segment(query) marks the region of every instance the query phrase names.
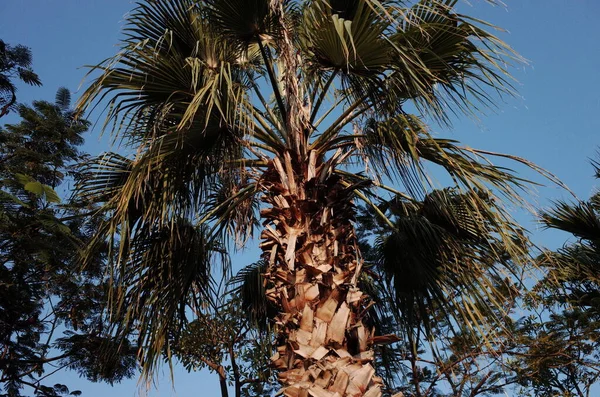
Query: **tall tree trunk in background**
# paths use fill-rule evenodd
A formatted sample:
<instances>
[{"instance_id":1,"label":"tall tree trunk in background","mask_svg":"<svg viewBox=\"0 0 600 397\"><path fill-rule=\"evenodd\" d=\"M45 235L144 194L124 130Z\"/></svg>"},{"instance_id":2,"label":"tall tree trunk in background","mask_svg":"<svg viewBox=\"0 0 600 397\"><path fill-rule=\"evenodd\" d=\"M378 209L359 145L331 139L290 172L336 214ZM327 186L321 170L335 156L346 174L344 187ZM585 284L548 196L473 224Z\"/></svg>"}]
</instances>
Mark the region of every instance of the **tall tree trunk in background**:
<instances>
[{"instance_id":1,"label":"tall tree trunk in background","mask_svg":"<svg viewBox=\"0 0 600 397\"><path fill-rule=\"evenodd\" d=\"M333 174L330 162L322 163L315 152L307 153L306 158L287 151L282 158L275 158L270 169L263 177L266 190L272 192L263 199L271 207L260 212L266 226L262 234L261 250L269 264L266 276L268 299L281 310L275 320L278 333L278 347L272 363L278 369L285 396L380 396L382 383L372 367L373 353L369 344L374 332L362 323L367 299L356 286L362 263L352 223L354 214L350 191L343 186L339 177Z\"/></svg>"}]
</instances>

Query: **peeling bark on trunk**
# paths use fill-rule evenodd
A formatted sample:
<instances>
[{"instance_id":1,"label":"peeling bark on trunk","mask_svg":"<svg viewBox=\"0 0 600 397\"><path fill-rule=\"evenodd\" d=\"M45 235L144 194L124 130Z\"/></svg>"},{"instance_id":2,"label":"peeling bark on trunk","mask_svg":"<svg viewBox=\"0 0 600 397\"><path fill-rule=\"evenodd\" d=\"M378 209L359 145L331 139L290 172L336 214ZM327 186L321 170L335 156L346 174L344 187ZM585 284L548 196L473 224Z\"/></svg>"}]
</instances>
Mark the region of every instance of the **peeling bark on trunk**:
<instances>
[{"instance_id":1,"label":"peeling bark on trunk","mask_svg":"<svg viewBox=\"0 0 600 397\"><path fill-rule=\"evenodd\" d=\"M382 381L375 373L371 348L373 333L363 322L368 299L356 286L362 263L352 223L354 212L350 193L341 182L340 178L331 172L332 167L318 159L316 153L299 154L287 152L280 158L275 158L262 180L266 191L271 191L262 199L270 206L261 212L265 228L262 234L260 246L269 265L265 278L268 299L280 309L275 321L278 333L278 348L271 362L279 372L283 395L293 397L308 397L360 396L377 397L381 395Z\"/></svg>"},{"instance_id":2,"label":"peeling bark on trunk","mask_svg":"<svg viewBox=\"0 0 600 397\"><path fill-rule=\"evenodd\" d=\"M308 150L309 112L310 104L304 104L305 95L297 75L299 60L288 29L282 0L271 0L270 7L281 25L281 34L276 47L283 65L281 69L285 104L283 112L289 150L275 157L260 181L266 194L263 199L268 207L261 212L264 228L260 246L268 265L265 277L267 298L280 310L275 320L278 335L278 350L272 358L272 364L278 371L283 395L289 397L353 397L358 396L377 397L381 395L382 382L372 366L373 352L370 348L373 331L363 324L368 298L359 291L357 283L362 264L352 222L354 214L350 193L337 175L333 174L339 155L324 162L321 154Z\"/></svg>"}]
</instances>

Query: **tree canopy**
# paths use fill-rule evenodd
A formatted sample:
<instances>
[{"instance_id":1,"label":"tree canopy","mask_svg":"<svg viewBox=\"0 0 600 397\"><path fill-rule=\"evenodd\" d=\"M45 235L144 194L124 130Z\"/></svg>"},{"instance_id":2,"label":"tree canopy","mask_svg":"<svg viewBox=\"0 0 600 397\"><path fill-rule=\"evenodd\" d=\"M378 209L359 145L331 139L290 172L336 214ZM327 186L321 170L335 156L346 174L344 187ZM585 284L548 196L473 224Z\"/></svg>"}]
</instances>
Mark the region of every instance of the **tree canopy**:
<instances>
[{"instance_id":1,"label":"tree canopy","mask_svg":"<svg viewBox=\"0 0 600 397\"><path fill-rule=\"evenodd\" d=\"M76 165L83 157L78 148L83 142L82 134L88 130L89 123L82 119L75 120L70 104L70 92L62 87L57 93L56 102L34 101L32 106L20 104L17 108L22 121L0 128L0 340L3 349L0 359L0 379L8 396L19 396L23 387L31 387L37 395L52 397L72 393L65 385L48 386L43 379L57 368L70 367L91 380L117 381L132 375L135 367L135 356L128 346L112 342L103 332L107 294L104 274L105 252L98 250L94 263L82 271L79 252L83 244L92 238L97 228L80 217L81 209L62 201L57 190L66 179L77 177Z\"/></svg>"},{"instance_id":2,"label":"tree canopy","mask_svg":"<svg viewBox=\"0 0 600 397\"><path fill-rule=\"evenodd\" d=\"M11 46L0 39L0 118L6 115L9 111L14 110L17 104L17 97L16 95L17 89L13 80L16 78L27 84L37 86L41 86L41 81L37 74L32 70L32 55L30 50L27 46L19 45Z\"/></svg>"}]
</instances>

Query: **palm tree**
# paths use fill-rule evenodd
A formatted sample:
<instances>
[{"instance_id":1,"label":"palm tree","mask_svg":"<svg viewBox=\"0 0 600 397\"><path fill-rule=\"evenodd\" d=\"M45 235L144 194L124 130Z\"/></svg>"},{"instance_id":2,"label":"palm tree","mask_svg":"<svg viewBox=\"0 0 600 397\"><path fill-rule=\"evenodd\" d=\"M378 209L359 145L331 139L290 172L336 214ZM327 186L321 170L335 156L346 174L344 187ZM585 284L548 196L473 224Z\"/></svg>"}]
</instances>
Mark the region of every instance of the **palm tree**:
<instances>
[{"instance_id":1,"label":"palm tree","mask_svg":"<svg viewBox=\"0 0 600 397\"><path fill-rule=\"evenodd\" d=\"M460 193L455 189L432 190L419 202L398 196L377 206L393 222L393 226L378 218L372 209L359 207L356 219L356 231L365 268L358 281L358 286L374 303L363 319L375 328L374 342L386 342L375 351L375 358L379 365L377 372L385 381L387 394L402 390L405 396L430 396L434 388L452 378L445 386L453 390L453 395L463 395L462 391L471 381L472 395L486 392L492 388L498 391L516 381L491 376L491 371L471 372L469 365L459 366L464 359L476 369L476 357L483 357L487 362L503 360L504 346L510 339L511 310L522 289L520 270L514 255L507 254L496 234L498 227L490 209L497 205L489 200L489 208L474 209L470 193ZM243 267L229 282L247 321L263 331L268 331L269 322L276 314L272 305L266 300L263 278L266 266L265 260ZM430 377L424 376L419 363L426 347L435 367ZM523 245L523 254L527 252L530 244L521 228L515 224L511 239ZM444 349L453 351L449 358L445 358ZM490 197L480 196L487 201ZM525 256L520 262L528 261ZM270 336L267 332L259 335Z\"/></svg>"},{"instance_id":2,"label":"palm tree","mask_svg":"<svg viewBox=\"0 0 600 397\"><path fill-rule=\"evenodd\" d=\"M211 293L210 266L234 242L242 248L256 229L260 229L265 294L277 313L271 322L278 335L273 363L285 396L380 396L382 384L373 367L374 328L364 319L371 300L358 286L363 262L354 226L355 200L362 200L393 228L394 224L377 205L390 194L415 203L424 198L429 184L426 161L450 174L458 191L468 194L470 210L491 220L476 227L492 229L504 253L518 258L524 254L522 240L514 241L515 225L499 204L501 197L520 205L519 191L527 185L509 170L493 166L485 156L505 157L530 166L525 160L459 146L454 140L434 138L423 121L425 117L449 126L451 112L475 113L479 107L492 104L489 90L509 94L512 90L504 62L519 59L508 46L482 28L489 25L454 12L455 0L422 0L409 7L399 1L353 0L270 1L264 0L142 1L129 16L121 52L94 68L100 73L80 99L80 112L108 98L106 127L137 151L133 158L108 153L89 166L79 191L82 199L103 204L98 216L106 217L97 244L119 243L113 259L112 316L121 320L114 331L139 335L140 355L146 374L151 373L162 354L171 355L170 341L186 321L186 306L201 307L204 296Z\"/></svg>"}]
</instances>

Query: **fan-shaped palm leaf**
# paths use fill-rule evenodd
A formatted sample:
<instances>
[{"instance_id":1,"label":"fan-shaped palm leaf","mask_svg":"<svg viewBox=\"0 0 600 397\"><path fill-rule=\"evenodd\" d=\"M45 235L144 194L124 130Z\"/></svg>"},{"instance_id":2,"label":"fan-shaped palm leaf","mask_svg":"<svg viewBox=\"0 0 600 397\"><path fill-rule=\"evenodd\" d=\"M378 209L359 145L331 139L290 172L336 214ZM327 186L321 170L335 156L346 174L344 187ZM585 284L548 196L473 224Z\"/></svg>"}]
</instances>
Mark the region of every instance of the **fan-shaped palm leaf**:
<instances>
[{"instance_id":1,"label":"fan-shaped palm leaf","mask_svg":"<svg viewBox=\"0 0 600 397\"><path fill-rule=\"evenodd\" d=\"M202 228L195 227L184 220L176 220L170 226L140 229L132 240L128 258L112 281L113 287L112 304L114 308L111 316L122 319L123 323L115 322L118 336L124 336L133 333L139 335L139 345L150 347L148 356L144 357L143 364L151 368L156 362L157 356L169 350L169 339L176 335L187 320L187 309L190 304L199 306L204 298L210 293L210 270L215 261L225 265L226 255L222 248L211 241Z\"/></svg>"},{"instance_id":2,"label":"fan-shaped palm leaf","mask_svg":"<svg viewBox=\"0 0 600 397\"><path fill-rule=\"evenodd\" d=\"M423 325L428 330L433 313L440 308L458 323L478 322L485 317L478 302L501 302L503 298L496 282L513 276L512 265L506 261L505 243L497 238L498 225L490 208L477 208L479 201L472 201L469 194L461 194L451 190L440 190L430 193L418 207L405 205L401 198L386 206L397 217L393 229L385 227L378 237L375 249L376 260L389 283L398 309L402 312L401 323L409 329ZM510 244L521 245L522 260L527 257L527 240L516 227ZM471 307L465 306L465 295L473 302Z\"/></svg>"},{"instance_id":3,"label":"fan-shaped palm leaf","mask_svg":"<svg viewBox=\"0 0 600 397\"><path fill-rule=\"evenodd\" d=\"M600 241L600 218L598 210L599 208L592 203L581 202L577 205L573 205L563 202L557 202L554 209L542 214L542 220L546 226L566 231L571 233L580 238L596 241Z\"/></svg>"}]
</instances>

